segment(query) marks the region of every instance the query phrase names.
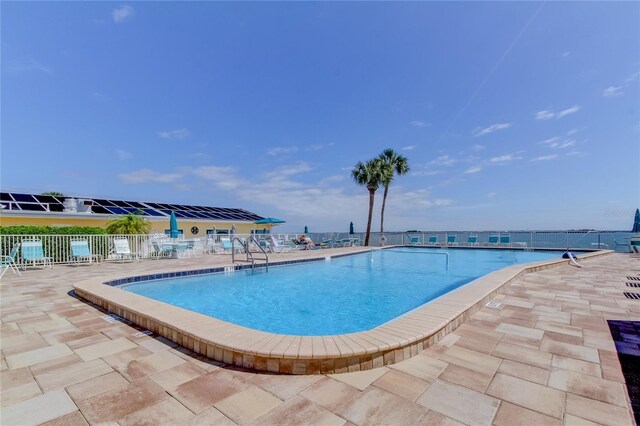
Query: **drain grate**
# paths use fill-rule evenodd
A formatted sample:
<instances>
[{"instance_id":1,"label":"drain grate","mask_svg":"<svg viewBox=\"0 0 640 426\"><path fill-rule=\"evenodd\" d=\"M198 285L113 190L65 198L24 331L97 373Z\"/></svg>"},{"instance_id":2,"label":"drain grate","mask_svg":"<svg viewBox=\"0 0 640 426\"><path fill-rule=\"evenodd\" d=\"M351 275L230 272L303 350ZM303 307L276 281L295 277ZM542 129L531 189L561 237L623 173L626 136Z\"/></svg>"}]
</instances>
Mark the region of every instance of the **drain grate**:
<instances>
[{"instance_id":1,"label":"drain grate","mask_svg":"<svg viewBox=\"0 0 640 426\"><path fill-rule=\"evenodd\" d=\"M626 296L629 300L630 299L640 300L640 293L638 293L624 292L625 298Z\"/></svg>"},{"instance_id":2,"label":"drain grate","mask_svg":"<svg viewBox=\"0 0 640 426\"><path fill-rule=\"evenodd\" d=\"M640 281L640 277L627 277L628 280L636 281Z\"/></svg>"},{"instance_id":3,"label":"drain grate","mask_svg":"<svg viewBox=\"0 0 640 426\"><path fill-rule=\"evenodd\" d=\"M627 281L626 286L631 287L640 288L640 282L628 282Z\"/></svg>"}]
</instances>

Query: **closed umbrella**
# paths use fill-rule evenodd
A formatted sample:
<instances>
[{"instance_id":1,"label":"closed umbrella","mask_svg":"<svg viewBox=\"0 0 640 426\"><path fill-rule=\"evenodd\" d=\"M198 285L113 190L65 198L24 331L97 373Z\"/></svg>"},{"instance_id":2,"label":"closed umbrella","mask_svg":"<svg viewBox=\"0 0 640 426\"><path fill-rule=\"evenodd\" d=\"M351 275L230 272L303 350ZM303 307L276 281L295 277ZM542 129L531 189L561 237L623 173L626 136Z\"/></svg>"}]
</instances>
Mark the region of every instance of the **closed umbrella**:
<instances>
[{"instance_id":1,"label":"closed umbrella","mask_svg":"<svg viewBox=\"0 0 640 426\"><path fill-rule=\"evenodd\" d=\"M640 233L640 209L636 209L633 227L631 232L636 233Z\"/></svg>"},{"instance_id":2,"label":"closed umbrella","mask_svg":"<svg viewBox=\"0 0 640 426\"><path fill-rule=\"evenodd\" d=\"M179 234L177 219L174 212L172 210L170 220L170 237L173 238L178 238Z\"/></svg>"},{"instance_id":3,"label":"closed umbrella","mask_svg":"<svg viewBox=\"0 0 640 426\"><path fill-rule=\"evenodd\" d=\"M308 226L305 225L304 229L304 233L307 234L309 233Z\"/></svg>"},{"instance_id":4,"label":"closed umbrella","mask_svg":"<svg viewBox=\"0 0 640 426\"><path fill-rule=\"evenodd\" d=\"M353 222L350 222L349 233L351 235L353 235L355 233L354 230L354 226Z\"/></svg>"}]
</instances>

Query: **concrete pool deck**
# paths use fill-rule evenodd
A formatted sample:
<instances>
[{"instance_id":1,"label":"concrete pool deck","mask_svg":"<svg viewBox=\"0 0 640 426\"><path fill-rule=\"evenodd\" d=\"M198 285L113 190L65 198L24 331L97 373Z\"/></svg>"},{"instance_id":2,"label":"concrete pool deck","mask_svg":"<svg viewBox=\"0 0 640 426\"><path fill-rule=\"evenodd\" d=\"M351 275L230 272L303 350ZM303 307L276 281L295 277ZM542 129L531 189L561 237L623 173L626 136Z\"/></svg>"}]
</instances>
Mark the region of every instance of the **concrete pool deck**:
<instances>
[{"instance_id":1,"label":"concrete pool deck","mask_svg":"<svg viewBox=\"0 0 640 426\"><path fill-rule=\"evenodd\" d=\"M142 262L30 270L15 278L8 271L1 283L2 424L80 424L110 422L122 424L281 424L285 423L370 424L516 424L574 424L586 420L602 424L632 424L625 384L605 319L640 321L640 302L623 297L627 276L640 276L640 261L627 254L615 254L585 260L583 270L564 265L516 277L491 299L501 304L496 308L483 307L461 322L460 327L412 358L387 366L343 374L290 376L261 373L212 361L159 336L140 333L144 328L106 318L106 312L67 294L77 282L112 276L143 275L151 272L188 269L228 264L228 256ZM313 252L281 255L286 258L318 255ZM322 255L350 250L333 248Z\"/></svg>"}]
</instances>

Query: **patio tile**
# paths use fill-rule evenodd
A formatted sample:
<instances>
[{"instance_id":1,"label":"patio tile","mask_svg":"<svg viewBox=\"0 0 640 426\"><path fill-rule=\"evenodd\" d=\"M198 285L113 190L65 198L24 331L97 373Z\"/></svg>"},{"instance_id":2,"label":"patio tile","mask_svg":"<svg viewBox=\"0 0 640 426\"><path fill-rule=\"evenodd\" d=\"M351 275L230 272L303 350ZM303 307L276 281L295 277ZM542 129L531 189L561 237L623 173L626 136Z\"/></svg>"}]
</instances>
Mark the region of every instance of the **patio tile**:
<instances>
[{"instance_id":1,"label":"patio tile","mask_svg":"<svg viewBox=\"0 0 640 426\"><path fill-rule=\"evenodd\" d=\"M34 397L43 393L42 392L36 381L32 380L33 381L16 386L6 389L1 392L1 397L0 406L4 407L5 406L12 405L17 403Z\"/></svg>"},{"instance_id":2,"label":"patio tile","mask_svg":"<svg viewBox=\"0 0 640 426\"><path fill-rule=\"evenodd\" d=\"M223 414L214 407L211 407L198 414L187 422L185 424L192 426L209 426L213 425L218 426L236 426L236 424Z\"/></svg>"},{"instance_id":3,"label":"patio tile","mask_svg":"<svg viewBox=\"0 0 640 426\"><path fill-rule=\"evenodd\" d=\"M619 425L631 425L632 423L630 416L629 408L625 408L605 403L569 393L566 400L566 413L595 422L600 424Z\"/></svg>"},{"instance_id":4,"label":"patio tile","mask_svg":"<svg viewBox=\"0 0 640 426\"><path fill-rule=\"evenodd\" d=\"M346 421L308 400L300 396L294 396L250 423L250 425L259 426L282 426L315 425L338 426L344 425Z\"/></svg>"},{"instance_id":5,"label":"patio tile","mask_svg":"<svg viewBox=\"0 0 640 426\"><path fill-rule=\"evenodd\" d=\"M248 380L248 381L271 393L282 400L286 400L301 392L323 378L321 375L295 375L257 374Z\"/></svg>"},{"instance_id":6,"label":"patio tile","mask_svg":"<svg viewBox=\"0 0 640 426\"><path fill-rule=\"evenodd\" d=\"M486 374L454 364L450 364L438 377L438 379L463 386L483 393L493 378L493 374Z\"/></svg>"},{"instance_id":7,"label":"patio tile","mask_svg":"<svg viewBox=\"0 0 640 426\"><path fill-rule=\"evenodd\" d=\"M94 344L77 349L75 352L82 360L87 361L103 357L130 349L134 348L138 345L125 338L120 338L116 339Z\"/></svg>"},{"instance_id":8,"label":"patio tile","mask_svg":"<svg viewBox=\"0 0 640 426\"><path fill-rule=\"evenodd\" d=\"M430 409L423 421L423 424L431 426L462 426L463 424L442 414Z\"/></svg>"},{"instance_id":9,"label":"patio tile","mask_svg":"<svg viewBox=\"0 0 640 426\"><path fill-rule=\"evenodd\" d=\"M190 363L187 362L157 373L150 376L150 378L160 385L167 391L175 389L178 386L195 378L203 375L208 372Z\"/></svg>"},{"instance_id":10,"label":"patio tile","mask_svg":"<svg viewBox=\"0 0 640 426\"><path fill-rule=\"evenodd\" d=\"M563 414L565 398L564 392L517 378L498 373L489 386L486 393L495 397L532 410L540 412L546 415L561 419Z\"/></svg>"},{"instance_id":11,"label":"patio tile","mask_svg":"<svg viewBox=\"0 0 640 426\"><path fill-rule=\"evenodd\" d=\"M364 390L366 388L372 383L385 374L389 369L384 367L368 370L349 373L333 374L327 376L350 385L360 390Z\"/></svg>"},{"instance_id":12,"label":"patio tile","mask_svg":"<svg viewBox=\"0 0 640 426\"><path fill-rule=\"evenodd\" d=\"M549 386L564 391L623 407L627 407L626 392L622 384L617 382L608 380L571 371L557 369L553 368L549 378Z\"/></svg>"},{"instance_id":13,"label":"patio tile","mask_svg":"<svg viewBox=\"0 0 640 426\"><path fill-rule=\"evenodd\" d=\"M384 424L393 425L416 424L420 423L426 416L428 412L427 409L381 389L375 387L371 387L357 396L336 412L336 413L357 425L373 425Z\"/></svg>"},{"instance_id":14,"label":"patio tile","mask_svg":"<svg viewBox=\"0 0 640 426\"><path fill-rule=\"evenodd\" d=\"M2 408L2 423L8 425L37 425L57 418L78 410L76 406L64 390L60 389L55 391L45 393L39 396Z\"/></svg>"},{"instance_id":15,"label":"patio tile","mask_svg":"<svg viewBox=\"0 0 640 426\"><path fill-rule=\"evenodd\" d=\"M113 389L122 387L128 383L118 372L111 372L101 376L89 379L84 381L67 387L66 391L72 398L76 402L95 396Z\"/></svg>"},{"instance_id":16,"label":"patio tile","mask_svg":"<svg viewBox=\"0 0 640 426\"><path fill-rule=\"evenodd\" d=\"M497 370L502 360L499 358L455 346L453 346L440 356L440 360L473 370L485 375L492 376Z\"/></svg>"},{"instance_id":17,"label":"patio tile","mask_svg":"<svg viewBox=\"0 0 640 426\"><path fill-rule=\"evenodd\" d=\"M49 346L8 356L5 358L10 369L14 369L29 366L51 360L64 357L73 353L65 344L55 344L57 345Z\"/></svg>"},{"instance_id":18,"label":"patio tile","mask_svg":"<svg viewBox=\"0 0 640 426\"><path fill-rule=\"evenodd\" d=\"M88 426L88 424L84 417L79 410L63 416L62 416L50 421L41 424L40 426Z\"/></svg>"},{"instance_id":19,"label":"patio tile","mask_svg":"<svg viewBox=\"0 0 640 426\"><path fill-rule=\"evenodd\" d=\"M36 349L48 347L49 345L46 340L36 333L29 333L27 334L21 334L10 337L2 337L2 352L5 357L16 354L31 351Z\"/></svg>"},{"instance_id":20,"label":"patio tile","mask_svg":"<svg viewBox=\"0 0 640 426\"><path fill-rule=\"evenodd\" d=\"M248 384L237 376L225 370L217 370L191 380L180 385L170 392L174 397L193 412L197 414L212 406L217 402L233 394L241 391L248 387Z\"/></svg>"},{"instance_id":21,"label":"patio tile","mask_svg":"<svg viewBox=\"0 0 640 426\"><path fill-rule=\"evenodd\" d=\"M99 423L111 421L117 421L123 418L129 414L153 405L169 397L160 386L147 378L145 378L113 389L78 402L78 406L87 420L91 423Z\"/></svg>"},{"instance_id":22,"label":"patio tile","mask_svg":"<svg viewBox=\"0 0 640 426\"><path fill-rule=\"evenodd\" d=\"M498 408L500 401L492 397L469 389L464 387L439 380L437 380L415 401L419 404L466 424L490 424Z\"/></svg>"},{"instance_id":23,"label":"patio tile","mask_svg":"<svg viewBox=\"0 0 640 426\"><path fill-rule=\"evenodd\" d=\"M167 351L163 351L131 361L126 367L120 370L121 373L126 379L130 381L169 369L170 368L186 363L186 361L179 357Z\"/></svg>"},{"instance_id":24,"label":"patio tile","mask_svg":"<svg viewBox=\"0 0 640 426\"><path fill-rule=\"evenodd\" d=\"M545 338L542 341L540 350L558 355L590 362L599 363L599 358L597 349L572 344L553 341Z\"/></svg>"},{"instance_id":25,"label":"patio tile","mask_svg":"<svg viewBox=\"0 0 640 426\"><path fill-rule=\"evenodd\" d=\"M496 327L496 331L503 333L510 334L526 338L541 340L545 332L540 329L519 326L505 323L501 323Z\"/></svg>"},{"instance_id":26,"label":"patio tile","mask_svg":"<svg viewBox=\"0 0 640 426\"><path fill-rule=\"evenodd\" d=\"M194 414L173 398L168 398L150 406L134 412L118 420L118 424L122 426L155 426L164 424L169 425L182 425L194 418Z\"/></svg>"},{"instance_id":27,"label":"patio tile","mask_svg":"<svg viewBox=\"0 0 640 426\"><path fill-rule=\"evenodd\" d=\"M131 361L148 356L153 353L145 348L136 346L134 348L119 352L109 355L102 357L109 365L116 369L120 370L125 368Z\"/></svg>"},{"instance_id":28,"label":"patio tile","mask_svg":"<svg viewBox=\"0 0 640 426\"><path fill-rule=\"evenodd\" d=\"M360 391L351 386L327 377L315 383L300 393L300 395L306 398L330 411L335 412L341 406L345 404L358 395L360 395Z\"/></svg>"},{"instance_id":29,"label":"patio tile","mask_svg":"<svg viewBox=\"0 0 640 426\"><path fill-rule=\"evenodd\" d=\"M593 363L572 358L569 358L557 355L553 355L552 363L552 367L563 369L589 375L597 377L602 377L601 368L600 364Z\"/></svg>"},{"instance_id":30,"label":"patio tile","mask_svg":"<svg viewBox=\"0 0 640 426\"><path fill-rule=\"evenodd\" d=\"M34 379L30 371L26 366L22 368L17 369L2 371L0 374L0 390L2 391L34 381Z\"/></svg>"},{"instance_id":31,"label":"patio tile","mask_svg":"<svg viewBox=\"0 0 640 426\"><path fill-rule=\"evenodd\" d=\"M568 426L599 426L599 424L590 421L570 414L565 414L565 420L564 424Z\"/></svg>"},{"instance_id":32,"label":"patio tile","mask_svg":"<svg viewBox=\"0 0 640 426\"><path fill-rule=\"evenodd\" d=\"M86 380L98 377L113 371L113 369L101 359L97 359L86 363L75 363L63 368L57 369L40 375L36 375L36 379L45 392L51 390L64 387L85 381Z\"/></svg>"},{"instance_id":33,"label":"patio tile","mask_svg":"<svg viewBox=\"0 0 640 426\"><path fill-rule=\"evenodd\" d=\"M438 376L448 365L447 363L430 357L426 355L419 355L396 364L390 365L388 367L395 370L400 371L431 383L435 380ZM445 353L452 349L451 348L445 352Z\"/></svg>"},{"instance_id":34,"label":"patio tile","mask_svg":"<svg viewBox=\"0 0 640 426\"><path fill-rule=\"evenodd\" d=\"M390 369L381 377L373 383L373 385L399 396L409 400L414 401L426 390L430 383L419 379L411 375L406 374L396 370Z\"/></svg>"},{"instance_id":35,"label":"patio tile","mask_svg":"<svg viewBox=\"0 0 640 426\"><path fill-rule=\"evenodd\" d=\"M523 346L500 342L496 347L492 353L493 356L531 365L541 368L547 368L551 365L552 354L543 352Z\"/></svg>"},{"instance_id":36,"label":"patio tile","mask_svg":"<svg viewBox=\"0 0 640 426\"><path fill-rule=\"evenodd\" d=\"M540 413L505 402L502 402L493 422L493 425L498 426L523 426L534 425L557 426L562 426L563 422L558 419L544 415Z\"/></svg>"},{"instance_id":37,"label":"patio tile","mask_svg":"<svg viewBox=\"0 0 640 426\"><path fill-rule=\"evenodd\" d=\"M281 404L282 401L269 393L255 386L252 386L221 400L214 404L217 409L238 424L246 424L266 413Z\"/></svg>"},{"instance_id":38,"label":"patio tile","mask_svg":"<svg viewBox=\"0 0 640 426\"><path fill-rule=\"evenodd\" d=\"M498 372L525 380L544 385L546 385L549 373L548 370L506 359L501 364Z\"/></svg>"}]
</instances>

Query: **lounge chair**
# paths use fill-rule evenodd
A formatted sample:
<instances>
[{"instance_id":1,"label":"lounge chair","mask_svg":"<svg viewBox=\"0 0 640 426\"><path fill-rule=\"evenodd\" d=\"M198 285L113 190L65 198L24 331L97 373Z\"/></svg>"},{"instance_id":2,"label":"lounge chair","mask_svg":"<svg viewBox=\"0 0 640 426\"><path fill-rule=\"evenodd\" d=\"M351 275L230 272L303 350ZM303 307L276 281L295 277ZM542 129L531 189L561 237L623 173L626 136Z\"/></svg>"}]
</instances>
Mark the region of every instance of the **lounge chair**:
<instances>
[{"instance_id":1,"label":"lounge chair","mask_svg":"<svg viewBox=\"0 0 640 426\"><path fill-rule=\"evenodd\" d=\"M230 238L220 238L220 241L222 245L222 248L223 252L229 251L229 253L231 253L233 249L233 246L231 242Z\"/></svg>"},{"instance_id":2,"label":"lounge chair","mask_svg":"<svg viewBox=\"0 0 640 426\"><path fill-rule=\"evenodd\" d=\"M510 235L508 234L502 234L501 236L500 234L499 243L500 245L511 246L510 239Z\"/></svg>"},{"instance_id":3,"label":"lounge chair","mask_svg":"<svg viewBox=\"0 0 640 426\"><path fill-rule=\"evenodd\" d=\"M467 239L467 245L470 246L477 246L479 245L478 240L478 236L476 235L469 235Z\"/></svg>"},{"instance_id":4,"label":"lounge chair","mask_svg":"<svg viewBox=\"0 0 640 426\"><path fill-rule=\"evenodd\" d=\"M269 239L269 249L270 251L275 253L290 252L292 249L292 247L284 244L282 244L272 236L270 236Z\"/></svg>"},{"instance_id":5,"label":"lounge chair","mask_svg":"<svg viewBox=\"0 0 640 426\"><path fill-rule=\"evenodd\" d=\"M102 256L100 255L93 254L90 249L88 241L83 239L84 240L72 240L70 243L71 247L72 259L78 267L81 261L87 261L91 264L94 259L98 263L100 263Z\"/></svg>"},{"instance_id":6,"label":"lounge chair","mask_svg":"<svg viewBox=\"0 0 640 426\"><path fill-rule=\"evenodd\" d=\"M128 239L124 238L113 238L114 252L117 260L123 261L124 259L130 260L134 260L134 254L131 252Z\"/></svg>"},{"instance_id":7,"label":"lounge chair","mask_svg":"<svg viewBox=\"0 0 640 426\"><path fill-rule=\"evenodd\" d=\"M428 237L428 241L427 245L434 246L435 246L439 245L438 238L438 236L436 235L434 236L430 236Z\"/></svg>"},{"instance_id":8,"label":"lounge chair","mask_svg":"<svg viewBox=\"0 0 640 426\"><path fill-rule=\"evenodd\" d=\"M447 245L450 246L456 246L458 245L457 240L457 235L453 234L455 235L447 235Z\"/></svg>"},{"instance_id":9,"label":"lounge chair","mask_svg":"<svg viewBox=\"0 0 640 426\"><path fill-rule=\"evenodd\" d=\"M189 242L187 241L179 241L177 244L177 255L179 258L190 257L193 250L190 246Z\"/></svg>"},{"instance_id":10,"label":"lounge chair","mask_svg":"<svg viewBox=\"0 0 640 426\"><path fill-rule=\"evenodd\" d=\"M26 269L27 264L30 263L35 266L40 263L52 269L52 258L44 255L43 247L41 240L22 240L21 245L21 253L23 269Z\"/></svg>"},{"instance_id":11,"label":"lounge chair","mask_svg":"<svg viewBox=\"0 0 640 426\"><path fill-rule=\"evenodd\" d=\"M173 248L172 245L168 244L162 244L156 241L152 241L152 245L154 252L155 258L158 259L161 257L171 257L173 252Z\"/></svg>"},{"instance_id":12,"label":"lounge chair","mask_svg":"<svg viewBox=\"0 0 640 426\"><path fill-rule=\"evenodd\" d=\"M421 239L420 235L409 235L409 242L413 245L421 245Z\"/></svg>"},{"instance_id":13,"label":"lounge chair","mask_svg":"<svg viewBox=\"0 0 640 426\"><path fill-rule=\"evenodd\" d=\"M640 255L640 246L636 245L630 245L631 252L635 255Z\"/></svg>"},{"instance_id":14,"label":"lounge chair","mask_svg":"<svg viewBox=\"0 0 640 426\"><path fill-rule=\"evenodd\" d=\"M496 234L492 235L491 234L488 238L488 245L490 245L497 246L499 243L499 236Z\"/></svg>"},{"instance_id":15,"label":"lounge chair","mask_svg":"<svg viewBox=\"0 0 640 426\"><path fill-rule=\"evenodd\" d=\"M9 255L2 255L0 262L0 280L7 270L11 269L14 275L20 276L21 274L15 260L17 256L20 247L20 243L14 245Z\"/></svg>"}]
</instances>

